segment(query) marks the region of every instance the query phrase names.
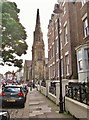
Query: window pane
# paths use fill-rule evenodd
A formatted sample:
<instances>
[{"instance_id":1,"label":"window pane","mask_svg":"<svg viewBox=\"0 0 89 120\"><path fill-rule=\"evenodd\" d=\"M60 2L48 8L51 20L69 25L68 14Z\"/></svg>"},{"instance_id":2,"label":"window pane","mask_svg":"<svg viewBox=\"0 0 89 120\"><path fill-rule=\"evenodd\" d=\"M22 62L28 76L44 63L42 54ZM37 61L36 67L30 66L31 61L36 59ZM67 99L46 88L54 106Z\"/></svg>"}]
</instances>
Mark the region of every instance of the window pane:
<instances>
[{"instance_id":1,"label":"window pane","mask_svg":"<svg viewBox=\"0 0 89 120\"><path fill-rule=\"evenodd\" d=\"M83 25L84 29L83 27L84 31L84 37L86 37L89 33L88 21L86 17L83 21Z\"/></svg>"},{"instance_id":2,"label":"window pane","mask_svg":"<svg viewBox=\"0 0 89 120\"><path fill-rule=\"evenodd\" d=\"M82 50L78 51L78 60L82 58L82 51L80 51Z\"/></svg>"},{"instance_id":3,"label":"window pane","mask_svg":"<svg viewBox=\"0 0 89 120\"><path fill-rule=\"evenodd\" d=\"M62 49L62 33L60 36L60 49Z\"/></svg>"},{"instance_id":4,"label":"window pane","mask_svg":"<svg viewBox=\"0 0 89 120\"><path fill-rule=\"evenodd\" d=\"M61 74L63 77L63 58L61 61Z\"/></svg>"},{"instance_id":5,"label":"window pane","mask_svg":"<svg viewBox=\"0 0 89 120\"><path fill-rule=\"evenodd\" d=\"M65 37L64 35L65 39L65 45L68 41L68 37L67 28L67 24L64 29L64 33Z\"/></svg>"},{"instance_id":6,"label":"window pane","mask_svg":"<svg viewBox=\"0 0 89 120\"><path fill-rule=\"evenodd\" d=\"M57 41L57 54L58 52L58 39Z\"/></svg>"},{"instance_id":7,"label":"window pane","mask_svg":"<svg viewBox=\"0 0 89 120\"><path fill-rule=\"evenodd\" d=\"M86 70L87 69L89 69L89 48L85 48L87 49L84 49L84 54L85 56L84 55L85 61Z\"/></svg>"},{"instance_id":8,"label":"window pane","mask_svg":"<svg viewBox=\"0 0 89 120\"><path fill-rule=\"evenodd\" d=\"M89 59L85 59L85 67L88 71L89 67Z\"/></svg>"},{"instance_id":9,"label":"window pane","mask_svg":"<svg viewBox=\"0 0 89 120\"><path fill-rule=\"evenodd\" d=\"M82 70L83 69L83 65L82 61L83 60L79 61L79 70Z\"/></svg>"},{"instance_id":10,"label":"window pane","mask_svg":"<svg viewBox=\"0 0 89 120\"><path fill-rule=\"evenodd\" d=\"M69 74L69 58L68 54L65 58L66 62L66 74Z\"/></svg>"},{"instance_id":11,"label":"window pane","mask_svg":"<svg viewBox=\"0 0 89 120\"><path fill-rule=\"evenodd\" d=\"M81 0L82 4L82 7L86 2L86 0Z\"/></svg>"},{"instance_id":12,"label":"window pane","mask_svg":"<svg viewBox=\"0 0 89 120\"><path fill-rule=\"evenodd\" d=\"M14 92L12 93L16 92L20 92L20 88L14 88L10 87L12 88L9 87L7 88L5 88L5 92Z\"/></svg>"}]
</instances>

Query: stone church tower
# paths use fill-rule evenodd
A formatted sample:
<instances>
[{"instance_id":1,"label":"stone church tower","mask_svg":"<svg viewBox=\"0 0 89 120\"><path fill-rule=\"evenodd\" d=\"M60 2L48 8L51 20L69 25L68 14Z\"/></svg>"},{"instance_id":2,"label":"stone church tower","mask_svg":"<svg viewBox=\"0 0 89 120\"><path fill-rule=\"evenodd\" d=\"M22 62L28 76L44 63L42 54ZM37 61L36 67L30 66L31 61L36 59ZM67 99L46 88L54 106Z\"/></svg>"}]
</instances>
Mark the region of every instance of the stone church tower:
<instances>
[{"instance_id":1,"label":"stone church tower","mask_svg":"<svg viewBox=\"0 0 89 120\"><path fill-rule=\"evenodd\" d=\"M32 79L36 81L43 80L44 78L45 63L45 51L44 47L43 34L41 30L40 17L39 13L39 9L37 9L37 13L36 22L35 30L33 36L34 38L33 39L32 54Z\"/></svg>"}]
</instances>

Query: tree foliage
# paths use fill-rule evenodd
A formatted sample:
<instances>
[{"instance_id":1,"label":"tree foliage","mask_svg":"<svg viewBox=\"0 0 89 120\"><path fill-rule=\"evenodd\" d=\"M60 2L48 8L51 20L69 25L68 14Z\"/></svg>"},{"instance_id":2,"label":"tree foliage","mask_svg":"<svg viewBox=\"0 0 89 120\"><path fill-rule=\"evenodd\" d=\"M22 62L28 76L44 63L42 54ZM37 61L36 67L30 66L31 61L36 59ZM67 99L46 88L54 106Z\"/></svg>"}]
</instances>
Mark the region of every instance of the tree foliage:
<instances>
[{"instance_id":1,"label":"tree foliage","mask_svg":"<svg viewBox=\"0 0 89 120\"><path fill-rule=\"evenodd\" d=\"M20 58L22 54L26 54L26 51L28 47L28 44L27 46L25 39L26 41L27 35L25 29L22 24L21 24L19 19L18 14L20 11L17 7L16 3L14 2L10 2L5 0L1 0L0 5L1 8L2 6L2 11L0 13L1 14L0 17L2 14L2 20L1 22L0 20L0 27L2 30L2 35L1 33L2 41L2 50L1 48L2 54L2 58L3 62L0 64L4 65L5 63L11 66L12 65L19 67L22 67L22 61L23 63L22 59L17 59L19 55ZM1 23L2 22L2 24Z\"/></svg>"}]
</instances>

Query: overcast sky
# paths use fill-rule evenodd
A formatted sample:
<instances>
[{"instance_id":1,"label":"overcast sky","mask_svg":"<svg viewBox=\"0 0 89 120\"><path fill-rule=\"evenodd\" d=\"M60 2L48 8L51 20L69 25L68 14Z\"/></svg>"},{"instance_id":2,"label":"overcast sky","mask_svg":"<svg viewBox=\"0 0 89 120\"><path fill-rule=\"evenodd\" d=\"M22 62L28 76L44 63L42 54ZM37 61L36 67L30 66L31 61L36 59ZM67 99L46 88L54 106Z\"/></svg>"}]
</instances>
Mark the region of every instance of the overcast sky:
<instances>
[{"instance_id":1,"label":"overcast sky","mask_svg":"<svg viewBox=\"0 0 89 120\"><path fill-rule=\"evenodd\" d=\"M20 21L26 29L28 38L27 39L27 43L29 46L29 52L31 52L26 55L27 57L27 59L31 59L32 57L31 51L33 42L33 33L35 29L36 19L37 9L39 8L40 15L41 27L42 28L44 43L45 41L46 56L47 58L47 29L49 21L50 18L54 8L54 4L57 3L57 0L10 0L8 1L13 1L17 3L17 5L20 10L19 17L20 17Z\"/></svg>"},{"instance_id":2,"label":"overcast sky","mask_svg":"<svg viewBox=\"0 0 89 120\"><path fill-rule=\"evenodd\" d=\"M43 38L45 45L45 54L46 58L48 54L47 55L48 50L47 35L47 31L48 31L47 29L49 21L51 17L51 15L53 12L54 6L56 2L57 4L57 0L7 0L13 2L14 2L18 5L17 6L20 10L19 16L20 20L20 21L25 28L26 28L27 36L28 36L26 41L27 41L28 46L29 46L28 50L27 55L23 56L23 60L25 57L25 59L30 60L32 59L32 53L31 53L33 41L33 33L35 29L36 19L37 9L39 8L40 17L41 27L43 34ZM4 73L9 70L11 70L9 71L13 70L13 67L1 67L0 65L0 73Z\"/></svg>"}]
</instances>

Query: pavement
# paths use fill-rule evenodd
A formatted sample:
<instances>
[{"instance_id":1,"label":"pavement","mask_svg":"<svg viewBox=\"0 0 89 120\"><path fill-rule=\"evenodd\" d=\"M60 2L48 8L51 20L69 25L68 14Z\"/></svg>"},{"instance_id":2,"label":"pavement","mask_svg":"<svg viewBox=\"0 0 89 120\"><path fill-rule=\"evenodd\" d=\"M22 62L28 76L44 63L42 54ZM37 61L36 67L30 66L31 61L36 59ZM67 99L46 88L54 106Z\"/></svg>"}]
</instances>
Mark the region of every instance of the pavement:
<instances>
[{"instance_id":1,"label":"pavement","mask_svg":"<svg viewBox=\"0 0 89 120\"><path fill-rule=\"evenodd\" d=\"M75 118L74 118L69 114L65 112L63 113L59 113L59 106L58 106L50 100L45 96L38 91L37 91L36 87L34 90L33 88L31 92L30 90L28 94L27 98L28 96L29 110L29 118L46 118L46 119L47 120L47 118L54 118L58 118L62 120L68 119L69 120L75 120Z\"/></svg>"}]
</instances>

